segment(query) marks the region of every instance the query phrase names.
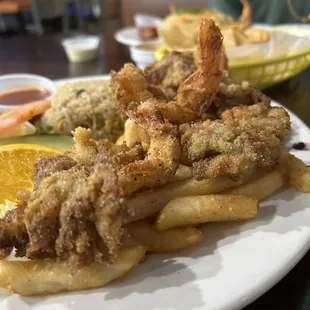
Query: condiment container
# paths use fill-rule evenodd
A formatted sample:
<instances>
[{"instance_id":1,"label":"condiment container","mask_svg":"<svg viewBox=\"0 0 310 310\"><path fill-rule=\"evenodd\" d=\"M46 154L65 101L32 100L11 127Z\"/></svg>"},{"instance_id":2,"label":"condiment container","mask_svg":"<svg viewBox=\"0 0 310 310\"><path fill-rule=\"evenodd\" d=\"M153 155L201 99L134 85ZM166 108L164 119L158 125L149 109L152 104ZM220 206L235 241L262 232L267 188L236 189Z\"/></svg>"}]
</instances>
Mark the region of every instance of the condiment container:
<instances>
[{"instance_id":1,"label":"condiment container","mask_svg":"<svg viewBox=\"0 0 310 310\"><path fill-rule=\"evenodd\" d=\"M62 40L62 45L70 62L85 62L94 60L97 56L99 48L100 40L100 36L78 36L80 37L75 37Z\"/></svg>"}]
</instances>

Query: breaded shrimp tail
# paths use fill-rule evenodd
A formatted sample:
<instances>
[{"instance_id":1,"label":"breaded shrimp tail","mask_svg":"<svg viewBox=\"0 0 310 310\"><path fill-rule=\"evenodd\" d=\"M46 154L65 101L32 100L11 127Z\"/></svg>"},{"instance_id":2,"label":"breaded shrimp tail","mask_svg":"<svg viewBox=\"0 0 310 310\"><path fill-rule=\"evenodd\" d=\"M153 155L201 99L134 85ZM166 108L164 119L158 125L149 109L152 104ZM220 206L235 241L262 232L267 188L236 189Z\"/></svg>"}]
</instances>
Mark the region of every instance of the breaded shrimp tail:
<instances>
[{"instance_id":1,"label":"breaded shrimp tail","mask_svg":"<svg viewBox=\"0 0 310 310\"><path fill-rule=\"evenodd\" d=\"M219 29L215 24L213 20L203 17L201 20L197 48L197 70L179 86L177 97L177 102L181 105L197 113L207 110L213 102L218 90L220 82L220 66L222 55L223 38Z\"/></svg>"},{"instance_id":2,"label":"breaded shrimp tail","mask_svg":"<svg viewBox=\"0 0 310 310\"><path fill-rule=\"evenodd\" d=\"M159 88L149 85L146 80L141 70L130 64L125 65L123 69L118 73L112 72L111 86L115 94L117 103L121 111L127 115L124 111L129 105L137 104L151 100L156 109L162 114L165 119L174 124L180 124L195 120L210 107L218 91L220 80L220 65L222 56L222 43L223 39L219 29L215 24L213 20L203 17L201 21L197 47L198 53L197 70L184 81L179 87L175 101L168 101Z\"/></svg>"}]
</instances>

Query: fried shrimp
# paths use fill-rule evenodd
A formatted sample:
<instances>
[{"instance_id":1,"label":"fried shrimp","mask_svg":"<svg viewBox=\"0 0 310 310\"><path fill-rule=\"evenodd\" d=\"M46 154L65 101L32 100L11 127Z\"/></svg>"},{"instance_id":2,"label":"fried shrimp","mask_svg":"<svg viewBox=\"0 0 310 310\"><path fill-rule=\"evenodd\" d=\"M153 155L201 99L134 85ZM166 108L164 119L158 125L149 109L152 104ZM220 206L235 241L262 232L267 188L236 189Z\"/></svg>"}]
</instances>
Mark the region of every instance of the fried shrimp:
<instances>
[{"instance_id":1,"label":"fried shrimp","mask_svg":"<svg viewBox=\"0 0 310 310\"><path fill-rule=\"evenodd\" d=\"M184 81L178 89L175 101L168 101L158 88L148 84L142 71L130 64L126 64L120 72L116 73L112 73L111 85L115 93L118 105L122 111L126 110L130 104L148 101L151 104L162 114L165 119L174 124L179 124L198 119L202 112L207 110L216 96L220 82L220 69L222 42L223 39L219 29L215 24L214 21L207 18L202 18L201 23L197 47L198 51L198 62L197 70Z\"/></svg>"},{"instance_id":2,"label":"fried shrimp","mask_svg":"<svg viewBox=\"0 0 310 310\"><path fill-rule=\"evenodd\" d=\"M251 5L248 0L240 0L240 2L243 6L242 12L238 19L237 23L243 25L248 26L252 24L252 9Z\"/></svg>"},{"instance_id":3,"label":"fried shrimp","mask_svg":"<svg viewBox=\"0 0 310 310\"><path fill-rule=\"evenodd\" d=\"M202 18L199 32L197 48L197 70L179 86L177 97L177 102L183 106L197 113L201 113L203 109L205 112L212 103L217 93L220 82L220 67L222 55L222 48L223 38L219 29L215 24L213 20L206 18Z\"/></svg>"},{"instance_id":4,"label":"fried shrimp","mask_svg":"<svg viewBox=\"0 0 310 310\"><path fill-rule=\"evenodd\" d=\"M177 127L173 125L163 118L162 114L153 106L152 101L146 101L138 106L137 109L128 110L128 116L147 132L150 139L150 143L146 157L142 160L131 163L125 166L120 172L120 184L124 190L125 193L130 194L139 190L142 189L152 188L156 186L165 184L172 179L178 167L181 153L178 131Z\"/></svg>"},{"instance_id":5,"label":"fried shrimp","mask_svg":"<svg viewBox=\"0 0 310 310\"><path fill-rule=\"evenodd\" d=\"M222 45L222 37L219 29L212 20L202 18L198 43L198 66L196 71L182 83L178 90L176 101L168 101L160 89L148 84L142 71L131 64L127 64L118 73L112 72L111 86L114 91L117 104L121 113L133 121L147 133L150 142L145 159L130 163L119 170L119 182L125 193L128 196L137 191L165 184L173 177L177 169L181 155L181 150L179 140L178 128L175 124L179 124L197 119L203 111L209 107L216 95L220 81L220 65Z\"/></svg>"},{"instance_id":6,"label":"fried shrimp","mask_svg":"<svg viewBox=\"0 0 310 310\"><path fill-rule=\"evenodd\" d=\"M172 178L177 168L181 154L180 146L177 127L167 121L162 114L156 103L161 101L155 98L152 92L148 90L148 86L141 71L132 65L128 64L118 73L112 73L111 85L115 92L116 96L116 101L121 112L134 121L143 129L146 131L150 139L150 143L146 157L142 160L131 163L121 169L119 173L120 177L120 183L126 194L129 195L138 190L144 188L150 188L155 186L164 184Z\"/></svg>"},{"instance_id":7,"label":"fried shrimp","mask_svg":"<svg viewBox=\"0 0 310 310\"><path fill-rule=\"evenodd\" d=\"M146 79L149 84L157 86L163 91L169 100L174 100L177 94L177 90L182 82L187 79L190 75L194 73L196 69L196 65L194 61L194 57L192 52L183 52L173 51L163 56L163 58L147 66L144 70L144 74Z\"/></svg>"},{"instance_id":8,"label":"fried shrimp","mask_svg":"<svg viewBox=\"0 0 310 310\"><path fill-rule=\"evenodd\" d=\"M148 132L151 141L147 153L139 142L129 148L124 143L120 145L116 145L107 140L101 140L97 141L90 139L90 131L85 129L79 128L75 131L74 136L76 144L75 148L71 154L74 159L87 165L93 165L97 157L95 154L100 154L110 157L113 163L117 168L119 186L122 188L125 198L140 190L151 188L165 183L172 179L178 166L181 154L180 143L176 126L171 124L164 120L161 116L156 114L151 104L143 103L134 111L129 111L128 114L143 128Z\"/></svg>"}]
</instances>

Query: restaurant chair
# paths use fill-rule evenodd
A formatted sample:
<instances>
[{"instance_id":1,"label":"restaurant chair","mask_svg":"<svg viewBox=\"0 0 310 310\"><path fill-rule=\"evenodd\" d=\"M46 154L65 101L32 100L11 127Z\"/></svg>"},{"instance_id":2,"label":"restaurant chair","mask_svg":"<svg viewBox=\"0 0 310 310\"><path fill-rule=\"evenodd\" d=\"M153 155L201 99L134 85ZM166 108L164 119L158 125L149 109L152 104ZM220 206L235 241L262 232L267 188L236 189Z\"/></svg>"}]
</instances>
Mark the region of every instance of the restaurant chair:
<instances>
[{"instance_id":1,"label":"restaurant chair","mask_svg":"<svg viewBox=\"0 0 310 310\"><path fill-rule=\"evenodd\" d=\"M99 20L99 27L102 32L106 27L107 20L111 20L115 19L120 20L120 0L72 0L72 2L76 8L75 12L79 30L84 27L84 22L82 17L81 12L83 8L91 8L94 14Z\"/></svg>"},{"instance_id":2,"label":"restaurant chair","mask_svg":"<svg viewBox=\"0 0 310 310\"><path fill-rule=\"evenodd\" d=\"M21 31L25 31L25 25L24 20L22 15L23 11L29 10L30 9L30 5L29 0L0 0L0 21L3 25L2 24L2 28L5 28L5 23L3 17L2 19L2 14L10 14L14 16L15 16Z\"/></svg>"},{"instance_id":3,"label":"restaurant chair","mask_svg":"<svg viewBox=\"0 0 310 310\"><path fill-rule=\"evenodd\" d=\"M67 12L68 0L31 0L31 5L35 29L38 34L44 34L44 29L42 25L42 19L48 19L54 18L60 16L62 19L62 24L63 32L67 34L69 27L69 18Z\"/></svg>"},{"instance_id":4,"label":"restaurant chair","mask_svg":"<svg viewBox=\"0 0 310 310\"><path fill-rule=\"evenodd\" d=\"M68 25L69 23L67 14L66 9L67 11L68 0L0 0L0 13L3 13L15 15L21 29L24 30L25 24L22 17L22 13L26 11L30 11L33 17L34 29L37 34L44 34L44 29L42 24L42 20L56 17L61 15L63 22L63 32L67 32L69 27Z\"/></svg>"}]
</instances>

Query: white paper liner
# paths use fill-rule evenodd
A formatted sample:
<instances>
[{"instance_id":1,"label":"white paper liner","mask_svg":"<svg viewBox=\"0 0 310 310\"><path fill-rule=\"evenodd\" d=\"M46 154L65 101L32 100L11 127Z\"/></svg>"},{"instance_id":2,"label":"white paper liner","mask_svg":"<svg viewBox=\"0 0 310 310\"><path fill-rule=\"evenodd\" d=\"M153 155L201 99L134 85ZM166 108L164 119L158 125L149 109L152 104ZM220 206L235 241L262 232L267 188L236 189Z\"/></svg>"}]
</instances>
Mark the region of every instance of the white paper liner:
<instances>
[{"instance_id":1,"label":"white paper liner","mask_svg":"<svg viewBox=\"0 0 310 310\"><path fill-rule=\"evenodd\" d=\"M290 34L280 31L270 31L270 41L265 43L259 44L248 44L230 48L227 48L226 51L228 58L236 60L239 59L254 59L276 57L283 56L297 52L305 49L310 47L310 35L304 36L298 36Z\"/></svg>"}]
</instances>

